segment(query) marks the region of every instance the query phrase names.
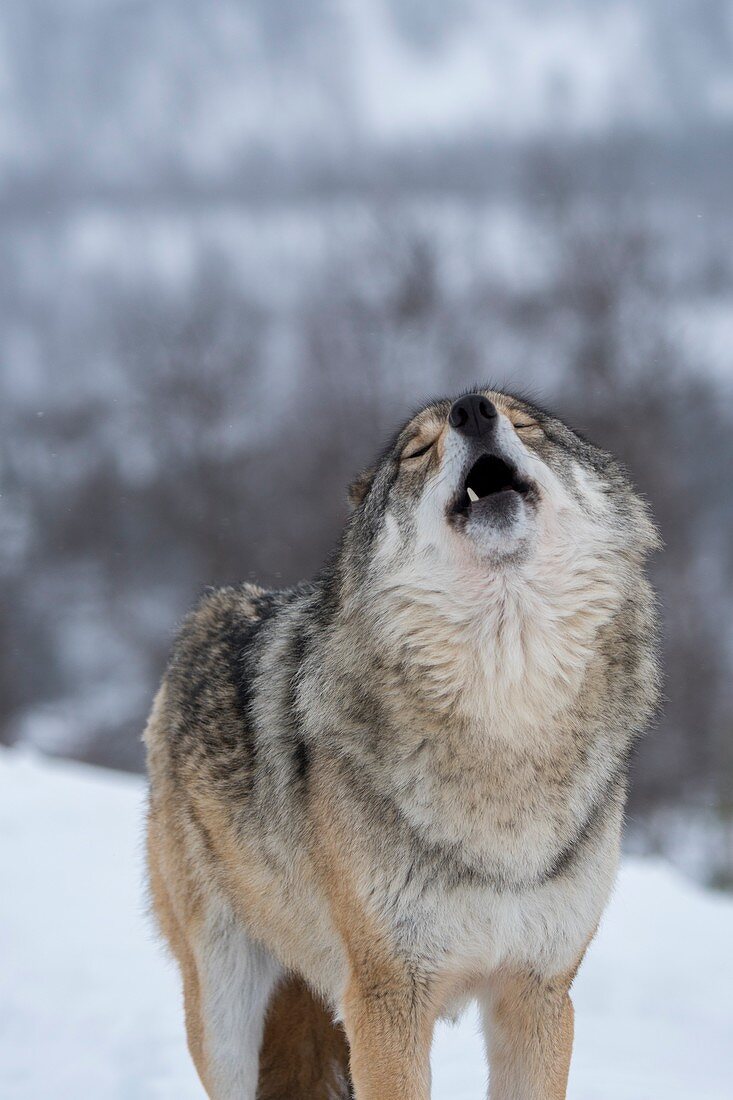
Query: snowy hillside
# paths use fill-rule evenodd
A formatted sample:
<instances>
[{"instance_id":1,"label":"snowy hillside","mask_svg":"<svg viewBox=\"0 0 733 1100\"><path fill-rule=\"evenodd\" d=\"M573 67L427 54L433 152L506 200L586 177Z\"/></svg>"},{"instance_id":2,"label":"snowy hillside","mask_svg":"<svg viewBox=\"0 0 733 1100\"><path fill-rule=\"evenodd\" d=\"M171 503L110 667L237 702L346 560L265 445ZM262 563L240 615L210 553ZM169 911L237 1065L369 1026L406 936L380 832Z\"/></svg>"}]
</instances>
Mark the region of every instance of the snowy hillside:
<instances>
[{"instance_id":1,"label":"snowy hillside","mask_svg":"<svg viewBox=\"0 0 733 1100\"><path fill-rule=\"evenodd\" d=\"M5 1100L69 1100L84 1096L110 1100L192 1100L203 1096L186 1054L177 976L152 938L141 887L143 787L139 779L5 752L0 757L0 853L4 876L0 908L0 1095ZM589 1100L727 1100L733 1093L733 1047L730 1042L733 977L733 901L700 892L660 863L627 862L615 898L576 984L576 1053L571 1074L570 1098ZM474 1020L468 1017L456 1029L442 1028L435 1044L433 1096L440 1100L476 1100L483 1095L483 1058Z\"/></svg>"},{"instance_id":2,"label":"snowy hillside","mask_svg":"<svg viewBox=\"0 0 733 1100\"><path fill-rule=\"evenodd\" d=\"M306 7L297 0L223 0L215 6L199 0L159 0L154 4L134 4L124 0L71 3L67 0L5 0L0 18L0 158L19 173L58 169L75 174L80 165L100 180L118 185L180 170L201 179L235 167L242 154L266 150L290 163L314 152L322 161L361 148L475 135L524 136L548 130L599 135L619 125L659 128L729 121L733 110L733 83L728 63L733 24L730 0L708 0L704 6L656 0L581 0L560 5L547 0L513 0L489 5L477 0L312 0Z\"/></svg>"}]
</instances>

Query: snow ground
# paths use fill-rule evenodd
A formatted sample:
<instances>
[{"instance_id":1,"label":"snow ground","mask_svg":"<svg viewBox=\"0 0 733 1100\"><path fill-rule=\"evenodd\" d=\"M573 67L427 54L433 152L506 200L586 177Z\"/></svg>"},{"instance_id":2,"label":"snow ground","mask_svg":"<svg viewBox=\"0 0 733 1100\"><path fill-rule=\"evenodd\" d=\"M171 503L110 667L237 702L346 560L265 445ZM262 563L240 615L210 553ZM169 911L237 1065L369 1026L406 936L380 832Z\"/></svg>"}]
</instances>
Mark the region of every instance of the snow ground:
<instances>
[{"instance_id":1,"label":"snow ground","mask_svg":"<svg viewBox=\"0 0 733 1100\"><path fill-rule=\"evenodd\" d=\"M142 814L144 790L139 778L4 751L0 752L0 865L3 869L0 902L0 1097L6 1100L77 1100L81 1095L106 1100L200 1100L203 1096L186 1052L177 975L155 941L145 908L142 880ZM576 1042L569 1097L576 1100L727 1100L733 1095L733 950L733 899L702 892L660 862L626 860L612 904L575 984ZM483 1055L475 1018L469 1014L456 1028L441 1028L434 1044L434 1100L477 1100L485 1094Z\"/></svg>"}]
</instances>

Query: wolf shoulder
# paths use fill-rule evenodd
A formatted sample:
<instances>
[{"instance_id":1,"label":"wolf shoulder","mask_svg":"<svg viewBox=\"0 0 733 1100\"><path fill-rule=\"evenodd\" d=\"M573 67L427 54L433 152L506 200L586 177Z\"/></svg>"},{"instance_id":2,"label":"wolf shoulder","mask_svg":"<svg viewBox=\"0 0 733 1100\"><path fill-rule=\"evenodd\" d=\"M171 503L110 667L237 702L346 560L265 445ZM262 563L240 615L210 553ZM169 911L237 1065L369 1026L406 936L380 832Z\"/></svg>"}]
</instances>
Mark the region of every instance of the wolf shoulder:
<instances>
[{"instance_id":1,"label":"wolf shoulder","mask_svg":"<svg viewBox=\"0 0 733 1100\"><path fill-rule=\"evenodd\" d=\"M237 731L240 739L246 740L246 730L250 724L253 696L267 637L294 604L306 594L306 586L271 591L250 582L239 585L206 590L182 622L176 636L146 738L150 742L152 724L156 727L158 737L164 736L181 750L199 752L207 747L212 749L228 739L227 731Z\"/></svg>"}]
</instances>

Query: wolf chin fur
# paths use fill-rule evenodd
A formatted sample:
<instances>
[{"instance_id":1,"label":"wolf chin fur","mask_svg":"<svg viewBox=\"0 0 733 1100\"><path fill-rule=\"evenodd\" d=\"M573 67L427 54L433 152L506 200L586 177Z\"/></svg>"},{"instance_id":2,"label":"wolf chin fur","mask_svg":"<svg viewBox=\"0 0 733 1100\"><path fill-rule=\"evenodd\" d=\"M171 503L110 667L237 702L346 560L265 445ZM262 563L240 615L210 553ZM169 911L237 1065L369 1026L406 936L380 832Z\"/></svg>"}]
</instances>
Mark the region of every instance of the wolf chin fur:
<instances>
[{"instance_id":1,"label":"wolf chin fur","mask_svg":"<svg viewBox=\"0 0 733 1100\"><path fill-rule=\"evenodd\" d=\"M462 401L484 401L486 420L479 438L457 428L456 403L433 401L407 422L352 490L354 508L337 551L316 581L275 593L250 585L209 592L184 623L146 730L150 780L148 847L152 899L160 924L182 971L189 1047L206 1090L215 1100L294 1100L298 1097L427 1100L432 1026L473 998L482 1005L494 1100L542 1100L564 1096L573 1030L569 987L609 896L617 864L630 750L652 714L658 694L655 604L642 567L658 540L647 509L616 462L546 412L512 395L486 389Z\"/></svg>"}]
</instances>

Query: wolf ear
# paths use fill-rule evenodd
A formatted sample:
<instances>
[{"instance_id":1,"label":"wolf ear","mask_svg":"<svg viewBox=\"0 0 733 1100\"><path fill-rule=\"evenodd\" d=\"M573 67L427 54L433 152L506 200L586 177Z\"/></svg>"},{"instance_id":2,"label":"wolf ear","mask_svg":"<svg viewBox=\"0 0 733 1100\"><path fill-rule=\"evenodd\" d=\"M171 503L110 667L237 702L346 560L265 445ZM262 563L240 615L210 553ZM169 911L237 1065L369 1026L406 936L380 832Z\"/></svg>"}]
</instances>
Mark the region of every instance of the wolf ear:
<instances>
[{"instance_id":1,"label":"wolf ear","mask_svg":"<svg viewBox=\"0 0 733 1100\"><path fill-rule=\"evenodd\" d=\"M349 488L348 495L349 500L354 507L358 506L363 500L367 494L372 484L377 470L373 467L366 470L357 477L351 484Z\"/></svg>"}]
</instances>

